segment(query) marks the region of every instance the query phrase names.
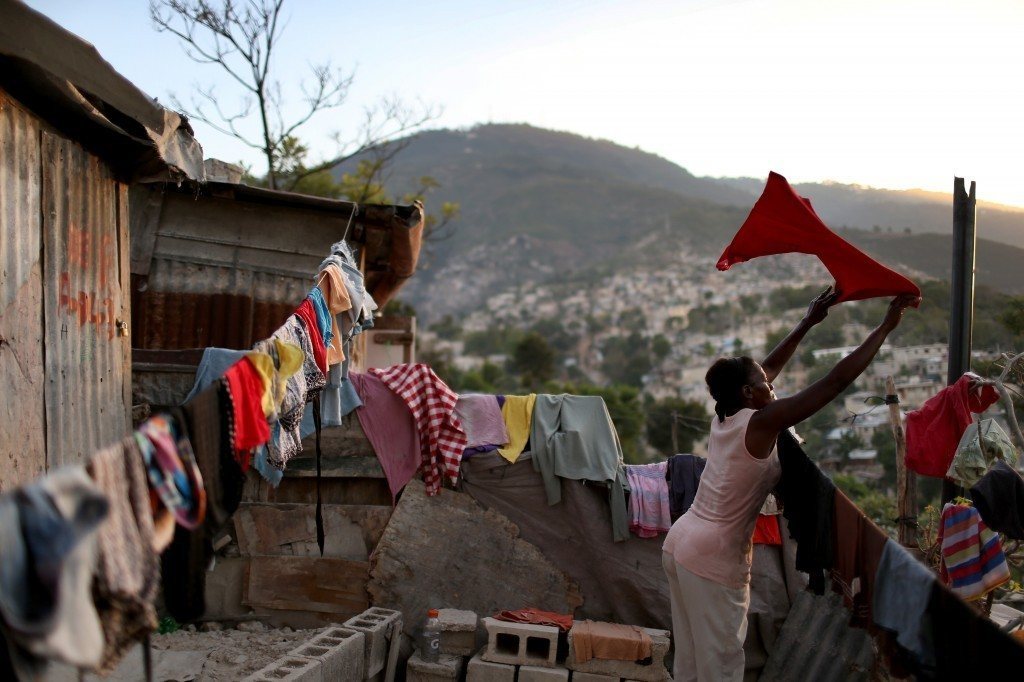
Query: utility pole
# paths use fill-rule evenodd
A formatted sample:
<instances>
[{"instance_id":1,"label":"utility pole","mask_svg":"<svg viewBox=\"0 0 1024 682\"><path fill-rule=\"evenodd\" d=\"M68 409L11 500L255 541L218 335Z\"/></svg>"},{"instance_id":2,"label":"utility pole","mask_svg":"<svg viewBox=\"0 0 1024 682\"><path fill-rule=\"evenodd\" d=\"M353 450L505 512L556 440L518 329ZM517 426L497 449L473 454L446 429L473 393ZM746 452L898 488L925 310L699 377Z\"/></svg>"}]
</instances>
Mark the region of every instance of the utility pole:
<instances>
[{"instance_id":1,"label":"utility pole","mask_svg":"<svg viewBox=\"0 0 1024 682\"><path fill-rule=\"evenodd\" d=\"M965 189L965 180L955 176L953 198L953 235L948 364L947 382L950 386L971 368L976 246L976 183L971 181L969 193ZM942 503L948 502L960 494L960 487L944 480L942 492Z\"/></svg>"}]
</instances>

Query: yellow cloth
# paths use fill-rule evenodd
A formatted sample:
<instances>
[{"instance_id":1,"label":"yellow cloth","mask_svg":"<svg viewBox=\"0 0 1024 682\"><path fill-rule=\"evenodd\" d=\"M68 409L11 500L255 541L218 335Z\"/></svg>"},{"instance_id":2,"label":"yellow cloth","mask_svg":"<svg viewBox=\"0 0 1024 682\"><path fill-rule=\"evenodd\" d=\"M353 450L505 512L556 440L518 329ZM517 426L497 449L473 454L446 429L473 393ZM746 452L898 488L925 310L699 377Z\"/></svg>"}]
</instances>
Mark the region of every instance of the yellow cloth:
<instances>
[{"instance_id":1,"label":"yellow cloth","mask_svg":"<svg viewBox=\"0 0 1024 682\"><path fill-rule=\"evenodd\" d=\"M263 393L261 397L261 403L265 416L274 415L284 399L286 381L301 368L305 357L301 347L274 338L277 355L280 366L275 366L274 360L269 354L256 351L252 351L246 354L260 376L263 383Z\"/></svg>"},{"instance_id":2,"label":"yellow cloth","mask_svg":"<svg viewBox=\"0 0 1024 682\"><path fill-rule=\"evenodd\" d=\"M502 407L502 413L509 435L509 443L503 447L498 449L498 453L510 462L514 463L522 452L530 435L534 405L536 401L536 394L530 394L526 396L506 396L504 405Z\"/></svg>"},{"instance_id":3,"label":"yellow cloth","mask_svg":"<svg viewBox=\"0 0 1024 682\"><path fill-rule=\"evenodd\" d=\"M339 267L331 262L320 272L318 285L321 290L330 312L334 315L352 308L351 300L344 282L344 276ZM330 343L327 348L327 362L329 367L344 361L345 357L341 345L340 338L341 334L340 329L336 329Z\"/></svg>"}]
</instances>

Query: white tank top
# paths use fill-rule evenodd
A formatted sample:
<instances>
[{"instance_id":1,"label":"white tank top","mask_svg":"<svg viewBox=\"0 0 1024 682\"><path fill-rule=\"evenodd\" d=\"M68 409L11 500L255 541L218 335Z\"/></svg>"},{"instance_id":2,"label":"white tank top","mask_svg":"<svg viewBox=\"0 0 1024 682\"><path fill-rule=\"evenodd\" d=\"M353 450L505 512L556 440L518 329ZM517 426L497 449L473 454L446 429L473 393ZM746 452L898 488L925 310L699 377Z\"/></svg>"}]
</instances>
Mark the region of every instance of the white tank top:
<instances>
[{"instance_id":1,"label":"white tank top","mask_svg":"<svg viewBox=\"0 0 1024 682\"><path fill-rule=\"evenodd\" d=\"M758 514L768 495L780 479L781 471L776 445L766 459L758 459L750 454L745 443L746 430L754 410L746 408L720 422L716 416L712 421L707 461L693 504L688 511L673 524L663 545L663 551L673 554L674 560L692 573L729 587L742 587L749 583L752 552L752 535Z\"/></svg>"}]
</instances>

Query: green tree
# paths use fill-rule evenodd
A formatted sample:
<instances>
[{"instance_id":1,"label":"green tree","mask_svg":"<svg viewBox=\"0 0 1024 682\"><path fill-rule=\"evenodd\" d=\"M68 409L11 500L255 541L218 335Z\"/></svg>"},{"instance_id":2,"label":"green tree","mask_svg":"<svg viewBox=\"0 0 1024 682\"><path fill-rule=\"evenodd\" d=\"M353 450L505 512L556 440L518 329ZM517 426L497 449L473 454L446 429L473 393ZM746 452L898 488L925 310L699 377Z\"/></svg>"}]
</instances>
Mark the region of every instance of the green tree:
<instances>
[{"instance_id":1,"label":"green tree","mask_svg":"<svg viewBox=\"0 0 1024 682\"><path fill-rule=\"evenodd\" d=\"M523 386L534 390L554 377L555 367L555 353L543 336L535 332L531 332L526 335L515 345L510 362L510 369L519 376Z\"/></svg>"},{"instance_id":2,"label":"green tree","mask_svg":"<svg viewBox=\"0 0 1024 682\"><path fill-rule=\"evenodd\" d=\"M666 398L652 403L646 406L645 432L648 444L665 455L692 451L694 443L705 436L709 430L710 416L702 403L678 398ZM672 430L673 421L675 421L677 446L673 449Z\"/></svg>"},{"instance_id":3,"label":"green tree","mask_svg":"<svg viewBox=\"0 0 1024 682\"><path fill-rule=\"evenodd\" d=\"M672 350L671 342L662 334L657 334L652 340L650 349L659 362L664 360Z\"/></svg>"}]
</instances>

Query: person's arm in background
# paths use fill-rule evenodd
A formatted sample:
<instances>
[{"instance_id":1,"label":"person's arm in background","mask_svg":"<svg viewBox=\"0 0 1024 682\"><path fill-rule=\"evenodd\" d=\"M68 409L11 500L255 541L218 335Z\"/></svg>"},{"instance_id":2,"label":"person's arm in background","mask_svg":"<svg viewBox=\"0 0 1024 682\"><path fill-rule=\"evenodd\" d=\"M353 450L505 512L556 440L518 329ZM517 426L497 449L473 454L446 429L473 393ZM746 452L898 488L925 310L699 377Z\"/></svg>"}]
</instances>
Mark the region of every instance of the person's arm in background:
<instances>
[{"instance_id":1,"label":"person's arm in background","mask_svg":"<svg viewBox=\"0 0 1024 682\"><path fill-rule=\"evenodd\" d=\"M810 329L827 317L829 307L834 304L840 293L830 286L812 300L804 317L794 328L761 363L769 383L773 382L791 358L799 344Z\"/></svg>"}]
</instances>

